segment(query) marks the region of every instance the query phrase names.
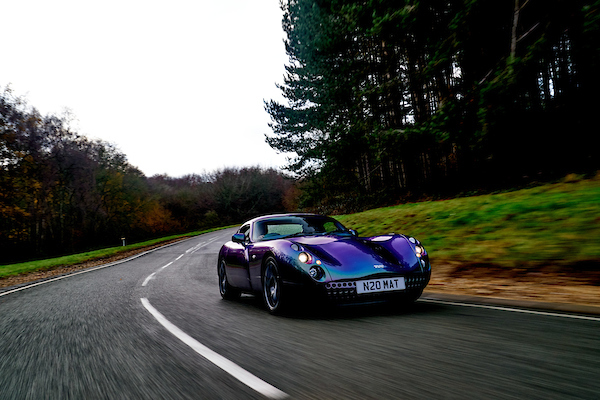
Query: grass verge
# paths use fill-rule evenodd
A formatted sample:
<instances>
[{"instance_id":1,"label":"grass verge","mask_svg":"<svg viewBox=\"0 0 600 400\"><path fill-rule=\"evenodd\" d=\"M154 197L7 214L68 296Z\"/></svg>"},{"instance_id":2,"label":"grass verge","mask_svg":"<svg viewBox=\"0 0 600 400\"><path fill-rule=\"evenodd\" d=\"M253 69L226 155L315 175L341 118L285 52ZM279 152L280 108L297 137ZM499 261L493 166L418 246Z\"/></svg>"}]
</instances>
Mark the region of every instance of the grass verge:
<instances>
[{"instance_id":1,"label":"grass verge","mask_svg":"<svg viewBox=\"0 0 600 400\"><path fill-rule=\"evenodd\" d=\"M415 236L424 243L432 258L432 263L452 262L464 265L475 264L514 268L557 267L574 266L580 269L600 269L600 178L583 180L575 176L570 176L559 182L516 191L438 201L430 201L370 210L356 214L341 216L337 218L347 226L358 230L361 237L394 232Z\"/></svg>"}]
</instances>

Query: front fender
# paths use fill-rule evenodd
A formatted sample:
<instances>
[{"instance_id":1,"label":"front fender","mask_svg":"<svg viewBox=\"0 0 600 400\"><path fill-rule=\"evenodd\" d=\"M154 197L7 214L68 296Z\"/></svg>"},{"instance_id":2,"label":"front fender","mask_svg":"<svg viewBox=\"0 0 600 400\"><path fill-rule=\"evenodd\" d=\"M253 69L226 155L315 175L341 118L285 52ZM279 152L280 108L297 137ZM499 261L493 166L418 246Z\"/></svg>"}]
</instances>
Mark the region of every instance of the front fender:
<instances>
[{"instance_id":1,"label":"front fender","mask_svg":"<svg viewBox=\"0 0 600 400\"><path fill-rule=\"evenodd\" d=\"M309 276L308 271L310 265L301 264L298 258L299 251L292 249L293 243L287 240L268 241L267 244L257 243L251 252L250 257L250 274L252 286L254 291L260 291L262 287L262 281L263 267L267 257L273 257L278 264L283 283L288 286L307 285L316 283Z\"/></svg>"}]
</instances>

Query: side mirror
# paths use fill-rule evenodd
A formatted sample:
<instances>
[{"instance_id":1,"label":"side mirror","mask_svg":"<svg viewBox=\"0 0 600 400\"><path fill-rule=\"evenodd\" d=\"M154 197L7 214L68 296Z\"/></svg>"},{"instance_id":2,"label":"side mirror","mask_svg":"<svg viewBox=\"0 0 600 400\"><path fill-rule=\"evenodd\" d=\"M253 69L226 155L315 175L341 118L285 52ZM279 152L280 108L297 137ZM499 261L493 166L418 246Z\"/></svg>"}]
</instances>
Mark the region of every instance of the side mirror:
<instances>
[{"instance_id":1,"label":"side mirror","mask_svg":"<svg viewBox=\"0 0 600 400\"><path fill-rule=\"evenodd\" d=\"M232 241L236 243L244 244L245 242L245 235L242 233L235 233L232 237Z\"/></svg>"},{"instance_id":2,"label":"side mirror","mask_svg":"<svg viewBox=\"0 0 600 400\"><path fill-rule=\"evenodd\" d=\"M358 232L357 231L353 229L349 229L348 231L349 231L351 235L356 237L358 236Z\"/></svg>"}]
</instances>

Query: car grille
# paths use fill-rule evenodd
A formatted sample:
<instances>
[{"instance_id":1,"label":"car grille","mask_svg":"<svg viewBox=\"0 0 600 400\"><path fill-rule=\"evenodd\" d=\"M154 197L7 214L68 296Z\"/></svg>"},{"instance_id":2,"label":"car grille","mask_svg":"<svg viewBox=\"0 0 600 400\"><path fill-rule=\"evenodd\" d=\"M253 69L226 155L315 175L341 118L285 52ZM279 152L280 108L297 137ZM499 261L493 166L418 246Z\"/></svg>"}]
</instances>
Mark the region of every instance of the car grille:
<instances>
[{"instance_id":1,"label":"car grille","mask_svg":"<svg viewBox=\"0 0 600 400\"><path fill-rule=\"evenodd\" d=\"M330 299L337 301L350 301L357 297L356 287L356 283L352 281L341 282L333 282L327 283L326 287L327 295Z\"/></svg>"},{"instance_id":2,"label":"car grille","mask_svg":"<svg viewBox=\"0 0 600 400\"><path fill-rule=\"evenodd\" d=\"M384 292L369 294L364 294L358 295L356 289L356 281L336 281L327 283L325 287L328 299L337 302L369 301L384 296L389 296L391 292ZM406 291L421 290L429 283L430 274L424 274L418 273L405 276L405 281Z\"/></svg>"}]
</instances>

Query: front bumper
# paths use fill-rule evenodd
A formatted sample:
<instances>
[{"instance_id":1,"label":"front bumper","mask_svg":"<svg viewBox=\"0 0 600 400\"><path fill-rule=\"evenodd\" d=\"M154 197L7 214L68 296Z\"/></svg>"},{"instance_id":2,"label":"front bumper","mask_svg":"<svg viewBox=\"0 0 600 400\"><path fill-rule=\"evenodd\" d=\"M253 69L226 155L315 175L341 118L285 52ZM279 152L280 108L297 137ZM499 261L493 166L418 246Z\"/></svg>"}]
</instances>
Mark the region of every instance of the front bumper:
<instances>
[{"instance_id":1,"label":"front bumper","mask_svg":"<svg viewBox=\"0 0 600 400\"><path fill-rule=\"evenodd\" d=\"M336 304L347 303L364 303L380 301L384 301L393 298L419 295L428 284L431 276L431 271L425 272L416 272L404 275L405 285L405 290L394 291L390 292L382 292L363 294L358 294L356 288L356 280L336 281L329 282L324 286L325 296L328 301Z\"/></svg>"}]
</instances>

